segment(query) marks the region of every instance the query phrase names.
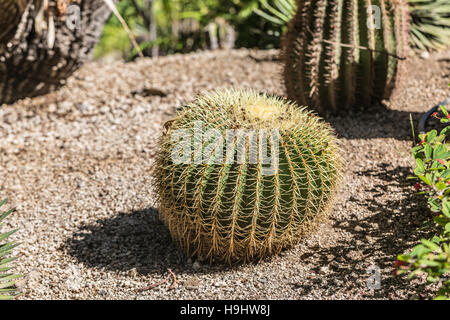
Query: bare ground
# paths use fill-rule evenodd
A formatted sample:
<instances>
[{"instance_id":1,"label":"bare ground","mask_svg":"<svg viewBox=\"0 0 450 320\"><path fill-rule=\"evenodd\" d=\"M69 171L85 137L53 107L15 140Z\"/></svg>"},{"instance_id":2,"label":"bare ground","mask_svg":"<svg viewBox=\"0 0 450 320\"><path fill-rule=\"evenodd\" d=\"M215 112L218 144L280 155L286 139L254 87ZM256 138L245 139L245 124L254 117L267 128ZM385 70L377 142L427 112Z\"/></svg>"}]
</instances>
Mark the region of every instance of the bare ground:
<instances>
[{"instance_id":1,"label":"bare ground","mask_svg":"<svg viewBox=\"0 0 450 320\"><path fill-rule=\"evenodd\" d=\"M234 267L209 266L190 261L172 245L167 229L158 221L151 184L151 168L157 138L164 122L181 106L201 91L221 87L248 87L280 95L284 93L276 51L236 50L179 55L127 64L89 64L71 77L66 87L50 95L26 100L0 108L0 197L10 197L9 204L18 208L5 227L21 229L14 237L22 243L17 249L19 271L27 276L19 283L24 293L22 299L407 299L430 296L421 283L412 288L405 279L394 276L393 264L396 255L412 247L427 231L422 222L429 218L429 212L421 199L414 195L412 185L406 178L411 172L409 149L412 143L409 115L413 116L416 124L422 113L449 95L447 85L450 81L450 52L435 53L428 60L410 59L410 69L396 95L384 105L344 117L328 119L336 129L348 168L338 200L328 222L322 225L317 233L294 248L259 264ZM373 263L381 270L381 290L367 289L368 269ZM174 286L171 280L145 291L139 290L159 282L169 275L168 269L172 270L178 281Z\"/></svg>"}]
</instances>

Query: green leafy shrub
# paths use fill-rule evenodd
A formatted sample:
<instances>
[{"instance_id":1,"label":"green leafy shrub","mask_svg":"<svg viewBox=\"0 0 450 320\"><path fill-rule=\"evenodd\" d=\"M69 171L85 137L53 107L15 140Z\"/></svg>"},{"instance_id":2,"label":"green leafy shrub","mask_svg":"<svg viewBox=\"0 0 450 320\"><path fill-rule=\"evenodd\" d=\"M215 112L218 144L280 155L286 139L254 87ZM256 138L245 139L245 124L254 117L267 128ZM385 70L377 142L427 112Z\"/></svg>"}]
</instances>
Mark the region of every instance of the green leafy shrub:
<instances>
[{"instance_id":1,"label":"green leafy shrub","mask_svg":"<svg viewBox=\"0 0 450 320\"><path fill-rule=\"evenodd\" d=\"M202 260L231 263L255 261L274 254L297 243L302 237L312 232L331 207L341 172L341 159L332 128L313 114L283 99L259 94L253 91L225 90L206 94L182 109L177 116L166 125L167 131L160 141L155 170L156 186L159 196L159 210L161 218L166 224L175 242L190 256ZM181 153L185 159L173 159Z\"/></svg>"},{"instance_id":2,"label":"green leafy shrub","mask_svg":"<svg viewBox=\"0 0 450 320\"><path fill-rule=\"evenodd\" d=\"M13 241L7 241L8 238L18 230L13 230L5 233L0 234L0 300L11 299L15 297L17 292L15 285L15 280L23 276L8 273L12 268L9 264L17 258L9 256L11 252L18 244ZM6 212L0 212L0 227L2 226L2 222L14 211L13 209ZM0 208L6 203L6 199L0 202Z\"/></svg>"},{"instance_id":3,"label":"green leafy shrub","mask_svg":"<svg viewBox=\"0 0 450 320\"><path fill-rule=\"evenodd\" d=\"M210 32L217 32L214 36L220 38L226 28L232 28L235 33L235 47L249 47L268 48L279 47L282 30L282 26L276 25L253 13L258 6L258 0L152 0L152 8L147 7L151 1L138 0L134 1L125 0L117 3L118 9L137 38L142 50L151 52L152 47L157 46L160 55L189 52L201 49L208 49L210 45ZM134 53L127 35L116 17L112 16L105 26L101 40L97 47L95 53L97 58L114 51L121 52L125 59L131 58ZM152 41L150 35L150 23L157 36Z\"/></svg>"},{"instance_id":4,"label":"green leafy shrub","mask_svg":"<svg viewBox=\"0 0 450 320\"><path fill-rule=\"evenodd\" d=\"M428 283L437 283L439 287L437 299L450 299L450 279L448 278L450 270L450 151L447 136L450 132L450 125L439 131L435 130L419 135L420 143L412 149L412 154L416 162L416 166L414 170L415 178L419 181L414 185L417 191L427 197L429 206L434 215L434 221L438 229L438 234L430 239L422 239L420 244L415 247L410 253L399 255L396 264L399 274L407 273L409 279L421 274L426 274ZM448 123L450 117L445 107L440 107L444 117L439 117L437 111L433 116L440 119L441 123Z\"/></svg>"}]
</instances>

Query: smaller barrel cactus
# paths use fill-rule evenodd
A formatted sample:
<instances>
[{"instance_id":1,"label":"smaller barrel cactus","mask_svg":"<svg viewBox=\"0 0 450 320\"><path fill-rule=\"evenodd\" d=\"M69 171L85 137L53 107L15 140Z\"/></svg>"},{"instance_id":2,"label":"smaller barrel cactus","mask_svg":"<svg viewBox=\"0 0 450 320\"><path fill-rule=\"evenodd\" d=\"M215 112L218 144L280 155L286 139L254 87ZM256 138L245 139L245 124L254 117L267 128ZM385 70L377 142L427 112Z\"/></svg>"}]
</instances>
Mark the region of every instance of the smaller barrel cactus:
<instances>
[{"instance_id":1,"label":"smaller barrel cactus","mask_svg":"<svg viewBox=\"0 0 450 320\"><path fill-rule=\"evenodd\" d=\"M271 255L293 245L312 230L330 208L341 172L341 162L332 128L310 112L284 99L259 94L253 91L233 90L223 90L206 94L179 111L177 117L165 124L166 131L160 140L155 171L156 188L159 195L159 207L160 217L167 225L173 239L190 256L203 261L232 263L254 261Z\"/></svg>"}]
</instances>

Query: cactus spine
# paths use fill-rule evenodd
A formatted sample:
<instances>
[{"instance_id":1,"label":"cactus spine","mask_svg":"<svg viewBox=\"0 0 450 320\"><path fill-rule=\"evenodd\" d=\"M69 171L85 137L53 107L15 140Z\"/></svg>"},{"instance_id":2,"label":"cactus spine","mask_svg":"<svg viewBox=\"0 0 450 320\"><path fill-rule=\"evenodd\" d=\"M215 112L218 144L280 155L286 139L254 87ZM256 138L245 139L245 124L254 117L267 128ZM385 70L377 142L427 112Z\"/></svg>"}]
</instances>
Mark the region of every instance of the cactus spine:
<instances>
[{"instance_id":1,"label":"cactus spine","mask_svg":"<svg viewBox=\"0 0 450 320\"><path fill-rule=\"evenodd\" d=\"M230 263L254 261L276 253L294 244L313 229L331 206L340 173L341 162L331 127L309 112L283 99L261 95L252 91L226 90L206 94L180 111L176 118L166 124L167 132L161 137L155 171L156 188L159 195L159 206L160 216L167 226L174 240L189 256L204 260ZM173 159L180 154L182 149L188 155L181 161ZM264 163L264 151L273 161ZM269 167L277 168L270 172Z\"/></svg>"},{"instance_id":2,"label":"cactus spine","mask_svg":"<svg viewBox=\"0 0 450 320\"><path fill-rule=\"evenodd\" d=\"M389 97L396 84L398 71L406 54L408 38L407 7L402 0L298 0L296 14L290 23L283 42L284 78L289 98L301 105L309 105L321 114L344 112L352 108L371 105L374 100L380 100ZM373 15L370 14L372 8Z\"/></svg>"}]
</instances>

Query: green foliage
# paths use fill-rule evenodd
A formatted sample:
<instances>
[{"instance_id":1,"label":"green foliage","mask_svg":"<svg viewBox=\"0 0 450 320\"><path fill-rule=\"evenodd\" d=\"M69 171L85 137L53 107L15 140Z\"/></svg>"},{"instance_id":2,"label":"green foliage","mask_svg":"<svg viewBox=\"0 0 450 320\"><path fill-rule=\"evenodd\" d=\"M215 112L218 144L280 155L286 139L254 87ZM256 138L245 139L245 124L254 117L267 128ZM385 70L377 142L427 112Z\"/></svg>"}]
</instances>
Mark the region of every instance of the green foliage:
<instances>
[{"instance_id":1,"label":"green foliage","mask_svg":"<svg viewBox=\"0 0 450 320\"><path fill-rule=\"evenodd\" d=\"M131 51L132 44L131 43L128 35L116 16L112 15L111 17L105 25L103 31L100 41L96 47L94 54L95 58L98 58L112 52L117 51L121 53L127 59ZM142 19L139 18L135 9L131 4L131 1L119 1L116 5L119 12L125 20L132 31L137 34L142 24Z\"/></svg>"},{"instance_id":2,"label":"green foliage","mask_svg":"<svg viewBox=\"0 0 450 320\"><path fill-rule=\"evenodd\" d=\"M270 48L278 46L282 30L281 26L275 25L254 14L254 10L258 8L259 0L154 0L153 8L154 22L156 26L157 39L153 41L148 40L149 28L148 21L145 21L145 15L150 9L146 7L143 0L132 1L127 0L118 2L118 9L125 19L136 36L143 39L139 41L142 49L147 49L157 45L161 54L193 51L207 48L210 40L206 29L209 24L216 24L219 34L223 29L223 25L230 26L236 33L236 47L249 47ZM116 17L112 16L106 25L100 42L96 49L97 58L113 51L122 52L124 58L128 59L133 55L130 42L126 34Z\"/></svg>"},{"instance_id":3,"label":"green foliage","mask_svg":"<svg viewBox=\"0 0 450 320\"><path fill-rule=\"evenodd\" d=\"M161 218L167 225L172 237L189 256L204 260L232 263L253 261L275 254L299 241L304 236L312 231L331 206L341 171L341 161L333 132L330 126L311 113L282 98L270 97L251 91L225 90L207 94L182 109L175 118L166 124L167 131L160 141L155 170L156 186L159 196L159 210ZM176 159L182 151L185 156L182 161ZM272 172L265 171L277 163ZM261 157L266 153L270 159ZM261 139L265 134L268 139Z\"/></svg>"},{"instance_id":4,"label":"green foliage","mask_svg":"<svg viewBox=\"0 0 450 320\"><path fill-rule=\"evenodd\" d=\"M332 2L320 0L318 1L297 1L298 9L288 28L283 45L284 78L289 98L301 105L307 105L321 114L347 112L356 108L369 107L376 101L389 97L396 84L401 65L406 56L407 44L407 23L404 2L378 1L369 2L364 0ZM367 21L371 21L369 5L382 6L381 19L382 25L369 28Z\"/></svg>"},{"instance_id":5,"label":"green foliage","mask_svg":"<svg viewBox=\"0 0 450 320\"><path fill-rule=\"evenodd\" d=\"M450 149L446 138L450 131L450 125L439 132L435 130L419 135L420 143L411 150L416 163L414 171L415 177L418 181L414 188L427 197L429 206L434 215L434 220L439 233L431 239L424 239L408 254L399 255L397 263L399 274L407 273L409 279L421 274L426 273L428 283L438 283L439 289L437 299L450 299L450 281L448 277L450 272L450 201L449 197L450 191ZM447 123L449 119L447 109L440 107L444 116L440 119L442 123ZM436 112L433 117L438 117Z\"/></svg>"},{"instance_id":6,"label":"green foliage","mask_svg":"<svg viewBox=\"0 0 450 320\"><path fill-rule=\"evenodd\" d=\"M275 24L286 26L295 14L296 8L296 0L259 0L260 4L260 8L255 9L255 13L259 15L263 18L268 20Z\"/></svg>"},{"instance_id":7,"label":"green foliage","mask_svg":"<svg viewBox=\"0 0 450 320\"><path fill-rule=\"evenodd\" d=\"M15 280L23 276L20 275L15 275L7 272L13 268L9 264L17 258L9 257L11 252L18 244L13 241L7 241L8 238L18 230L13 230L5 233L0 233L0 300L13 299L16 295ZM0 212L0 227L2 226L2 222L15 210L10 210L6 212ZM6 199L0 202L0 208L6 203Z\"/></svg>"},{"instance_id":8,"label":"green foliage","mask_svg":"<svg viewBox=\"0 0 450 320\"><path fill-rule=\"evenodd\" d=\"M236 47L279 48L281 36L287 28L287 24L295 14L297 6L296 0L154 0L153 14L155 18L157 38L153 40L145 39L149 32L149 27L142 13L151 10L144 5L149 1L139 0L125 0L117 3L118 9L130 26L136 36L141 37L140 45L143 50L158 46L161 54L167 54L179 52L187 52L208 48L208 35L205 29L209 24L216 24L219 34L224 22L237 32ZM413 47L422 50L429 50L445 48L450 45L450 2L446 0L406 0L408 4L411 17L411 23L409 37ZM95 56L99 57L114 51L121 52L125 59L129 59L134 56L129 39L116 17L112 17L106 25L100 42L95 51ZM379 5L380 1L376 1L372 4Z\"/></svg>"},{"instance_id":9,"label":"green foliage","mask_svg":"<svg viewBox=\"0 0 450 320\"><path fill-rule=\"evenodd\" d=\"M450 46L450 1L446 0L409 0L411 20L410 34L411 36L411 42L414 47L421 50L427 50L444 49Z\"/></svg>"}]
</instances>

